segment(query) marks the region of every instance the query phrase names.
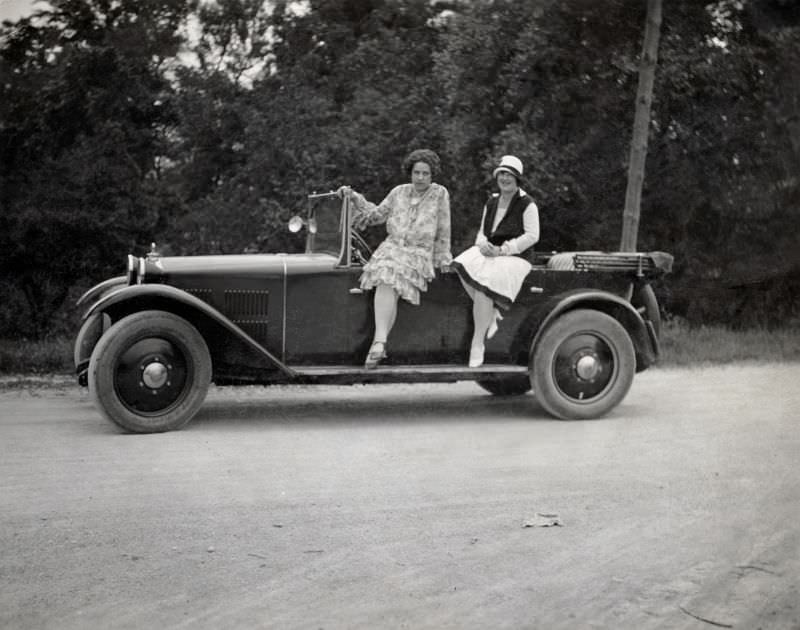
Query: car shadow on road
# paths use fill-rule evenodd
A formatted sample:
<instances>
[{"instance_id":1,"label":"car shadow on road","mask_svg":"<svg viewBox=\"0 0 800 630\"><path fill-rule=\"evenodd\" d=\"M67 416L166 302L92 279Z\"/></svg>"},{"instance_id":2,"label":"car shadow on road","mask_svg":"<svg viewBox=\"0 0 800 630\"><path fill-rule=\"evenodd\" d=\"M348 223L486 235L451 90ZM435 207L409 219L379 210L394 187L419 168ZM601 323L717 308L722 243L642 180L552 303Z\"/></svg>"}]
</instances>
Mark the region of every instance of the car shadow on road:
<instances>
[{"instance_id":1,"label":"car shadow on road","mask_svg":"<svg viewBox=\"0 0 800 630\"><path fill-rule=\"evenodd\" d=\"M308 425L339 423L345 424L362 423L366 425L404 423L481 422L497 420L556 421L542 409L532 394L516 396L494 396L477 392L467 395L451 393L444 386L440 392L427 390L424 396L416 396L407 390L395 392L387 388L377 392L355 389L326 396L323 392L303 390L292 392L288 388L277 394L266 388L259 394L213 397L205 403L188 427L222 425L231 421L267 423L277 425Z\"/></svg>"}]
</instances>

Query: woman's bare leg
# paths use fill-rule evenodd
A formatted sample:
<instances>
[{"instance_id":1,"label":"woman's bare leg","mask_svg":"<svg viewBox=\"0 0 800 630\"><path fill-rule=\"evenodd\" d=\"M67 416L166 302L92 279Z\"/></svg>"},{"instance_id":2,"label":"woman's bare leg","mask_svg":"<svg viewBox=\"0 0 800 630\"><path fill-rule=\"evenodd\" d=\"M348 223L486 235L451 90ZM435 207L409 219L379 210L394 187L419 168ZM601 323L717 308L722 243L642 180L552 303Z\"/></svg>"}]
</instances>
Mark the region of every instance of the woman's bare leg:
<instances>
[{"instance_id":1,"label":"woman's bare leg","mask_svg":"<svg viewBox=\"0 0 800 630\"><path fill-rule=\"evenodd\" d=\"M494 318L494 305L492 299L480 292L476 290L473 300L473 311L474 329L472 341L473 346L482 345L490 325Z\"/></svg>"},{"instance_id":2,"label":"woman's bare leg","mask_svg":"<svg viewBox=\"0 0 800 630\"><path fill-rule=\"evenodd\" d=\"M381 284L376 287L374 300L375 332L372 342L386 342L389 334L395 322L397 313L397 303L398 295L389 285Z\"/></svg>"},{"instance_id":3,"label":"woman's bare leg","mask_svg":"<svg viewBox=\"0 0 800 630\"><path fill-rule=\"evenodd\" d=\"M459 275L459 279L463 287L470 298L470 299L474 299L474 296L476 292L476 290L471 286L467 283Z\"/></svg>"}]
</instances>

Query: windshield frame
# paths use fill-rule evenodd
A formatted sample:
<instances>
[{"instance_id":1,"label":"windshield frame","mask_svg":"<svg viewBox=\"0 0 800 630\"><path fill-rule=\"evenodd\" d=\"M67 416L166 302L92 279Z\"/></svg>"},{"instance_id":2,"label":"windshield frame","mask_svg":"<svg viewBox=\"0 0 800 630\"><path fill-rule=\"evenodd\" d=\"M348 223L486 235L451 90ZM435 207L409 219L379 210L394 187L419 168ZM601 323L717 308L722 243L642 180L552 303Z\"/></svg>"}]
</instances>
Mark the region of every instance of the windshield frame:
<instances>
[{"instance_id":1,"label":"windshield frame","mask_svg":"<svg viewBox=\"0 0 800 630\"><path fill-rule=\"evenodd\" d=\"M330 202L331 197L338 197L337 193L332 191L327 193L314 193L307 195L307 218L306 222L307 230L305 254L326 253L337 258L337 267L347 267L351 266L352 245L350 236L352 211L352 205L347 195L343 199L337 211ZM328 237L329 247L319 246L320 234L320 226L328 226L333 224L338 213L338 223L336 229L327 229L323 235ZM338 241L336 249L331 248Z\"/></svg>"}]
</instances>

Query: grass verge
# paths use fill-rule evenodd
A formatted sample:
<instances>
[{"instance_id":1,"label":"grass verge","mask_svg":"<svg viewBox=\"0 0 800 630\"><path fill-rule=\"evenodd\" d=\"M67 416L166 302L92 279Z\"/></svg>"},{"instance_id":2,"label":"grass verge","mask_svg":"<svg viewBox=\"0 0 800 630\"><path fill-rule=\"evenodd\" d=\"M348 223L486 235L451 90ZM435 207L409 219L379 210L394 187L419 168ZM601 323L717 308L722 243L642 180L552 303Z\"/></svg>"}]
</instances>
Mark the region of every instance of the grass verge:
<instances>
[{"instance_id":1,"label":"grass verge","mask_svg":"<svg viewBox=\"0 0 800 630\"><path fill-rule=\"evenodd\" d=\"M670 321L663 326L660 340L661 354L659 365L665 367L686 366L719 365L746 361L763 362L791 362L800 361L800 327L795 326L774 330L759 328L735 331L721 326L708 326L692 327L681 321Z\"/></svg>"},{"instance_id":2,"label":"grass verge","mask_svg":"<svg viewBox=\"0 0 800 630\"><path fill-rule=\"evenodd\" d=\"M56 374L73 374L73 366L72 339L64 336L38 340L18 339L0 339L0 375L13 375L26 374L33 375Z\"/></svg>"}]
</instances>

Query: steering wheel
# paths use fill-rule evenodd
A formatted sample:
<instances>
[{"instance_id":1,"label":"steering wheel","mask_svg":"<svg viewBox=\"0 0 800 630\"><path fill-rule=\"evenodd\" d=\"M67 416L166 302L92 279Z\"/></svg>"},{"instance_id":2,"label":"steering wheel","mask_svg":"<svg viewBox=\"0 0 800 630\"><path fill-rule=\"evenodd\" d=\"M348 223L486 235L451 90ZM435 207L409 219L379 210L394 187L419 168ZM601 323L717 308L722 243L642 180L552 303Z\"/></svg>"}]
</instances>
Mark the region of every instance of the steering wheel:
<instances>
[{"instance_id":1,"label":"steering wheel","mask_svg":"<svg viewBox=\"0 0 800 630\"><path fill-rule=\"evenodd\" d=\"M372 250L360 233L359 233L354 226L351 230L352 254L353 262L357 262L361 264L365 264L368 261L372 254Z\"/></svg>"}]
</instances>

